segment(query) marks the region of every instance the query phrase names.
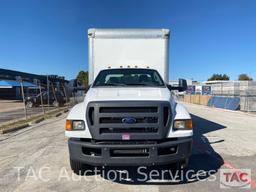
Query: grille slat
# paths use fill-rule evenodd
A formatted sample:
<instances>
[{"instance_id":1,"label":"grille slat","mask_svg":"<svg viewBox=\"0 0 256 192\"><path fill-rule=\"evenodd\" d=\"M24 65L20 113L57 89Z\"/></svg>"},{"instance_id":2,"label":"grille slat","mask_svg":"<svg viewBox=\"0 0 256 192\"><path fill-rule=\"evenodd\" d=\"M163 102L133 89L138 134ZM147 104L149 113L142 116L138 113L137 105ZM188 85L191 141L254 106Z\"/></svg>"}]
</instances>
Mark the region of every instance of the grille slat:
<instances>
[{"instance_id":1,"label":"grille slat","mask_svg":"<svg viewBox=\"0 0 256 192\"><path fill-rule=\"evenodd\" d=\"M122 118L123 120L124 116L122 117L100 117L100 123L122 123ZM136 123L156 123L158 122L158 118L156 117L137 117L136 119Z\"/></svg>"},{"instance_id":2,"label":"grille slat","mask_svg":"<svg viewBox=\"0 0 256 192\"><path fill-rule=\"evenodd\" d=\"M98 117L132 117L130 116L135 117L158 117L160 113L100 113L99 112Z\"/></svg>"},{"instance_id":3,"label":"grille slat","mask_svg":"<svg viewBox=\"0 0 256 192\"><path fill-rule=\"evenodd\" d=\"M109 133L155 133L159 130L158 129L154 127L144 128L139 127L129 128L122 128L119 127L115 128L100 128L100 134Z\"/></svg>"},{"instance_id":4,"label":"grille slat","mask_svg":"<svg viewBox=\"0 0 256 192\"><path fill-rule=\"evenodd\" d=\"M157 107L101 107L99 111L101 113L150 113L154 112L153 113L157 112Z\"/></svg>"},{"instance_id":5,"label":"grille slat","mask_svg":"<svg viewBox=\"0 0 256 192\"><path fill-rule=\"evenodd\" d=\"M120 127L127 128L134 128L139 127L137 128L150 127L148 126L153 127L157 127L160 125L157 123L149 123L151 124L143 123L127 124L114 123L110 123L106 124L106 123L103 124L104 123L100 124L100 128L108 127L111 128L122 128Z\"/></svg>"}]
</instances>

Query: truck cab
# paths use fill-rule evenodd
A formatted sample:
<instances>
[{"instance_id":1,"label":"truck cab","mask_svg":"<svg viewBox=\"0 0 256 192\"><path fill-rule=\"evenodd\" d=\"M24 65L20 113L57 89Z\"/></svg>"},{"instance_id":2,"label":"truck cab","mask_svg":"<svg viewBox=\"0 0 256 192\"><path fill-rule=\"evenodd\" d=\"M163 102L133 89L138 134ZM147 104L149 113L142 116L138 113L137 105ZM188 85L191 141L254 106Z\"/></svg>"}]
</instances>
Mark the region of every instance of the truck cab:
<instances>
[{"instance_id":1,"label":"truck cab","mask_svg":"<svg viewBox=\"0 0 256 192\"><path fill-rule=\"evenodd\" d=\"M91 85L85 97L83 102L76 105L72 108L67 117L65 135L69 138L68 142L71 168L76 173L91 166L110 166L114 165L123 166L139 166L143 165L147 166L177 163L182 166L186 166L191 153L193 132L191 116L184 106L176 102L171 95L171 90L186 91L186 80L179 80L179 86L173 87L168 84L168 48L169 30L142 29L90 29L88 33L89 41L89 79Z\"/></svg>"}]
</instances>

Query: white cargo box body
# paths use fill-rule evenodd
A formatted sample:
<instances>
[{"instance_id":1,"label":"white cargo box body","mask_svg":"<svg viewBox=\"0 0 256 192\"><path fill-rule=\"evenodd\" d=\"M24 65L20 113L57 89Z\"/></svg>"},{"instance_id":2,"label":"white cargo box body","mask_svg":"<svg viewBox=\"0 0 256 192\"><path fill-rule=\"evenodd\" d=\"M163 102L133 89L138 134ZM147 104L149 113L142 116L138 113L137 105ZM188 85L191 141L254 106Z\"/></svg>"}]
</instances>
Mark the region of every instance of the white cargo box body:
<instances>
[{"instance_id":1,"label":"white cargo box body","mask_svg":"<svg viewBox=\"0 0 256 192\"><path fill-rule=\"evenodd\" d=\"M89 45L89 83L91 84L94 80L99 72L104 69L113 68L129 68L127 67L136 68L145 68L156 69L161 75L165 82L168 82L168 48L169 30L165 29L88 29Z\"/></svg>"}]
</instances>

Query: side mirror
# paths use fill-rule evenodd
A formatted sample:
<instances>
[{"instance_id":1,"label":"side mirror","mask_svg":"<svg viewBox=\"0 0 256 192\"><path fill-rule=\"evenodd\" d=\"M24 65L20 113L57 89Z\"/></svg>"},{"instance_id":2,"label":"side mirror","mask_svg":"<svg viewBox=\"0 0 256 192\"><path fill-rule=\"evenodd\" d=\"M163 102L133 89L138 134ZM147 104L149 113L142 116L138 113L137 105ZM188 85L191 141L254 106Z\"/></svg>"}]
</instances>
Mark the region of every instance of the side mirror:
<instances>
[{"instance_id":1,"label":"side mirror","mask_svg":"<svg viewBox=\"0 0 256 192\"><path fill-rule=\"evenodd\" d=\"M171 90L172 92L173 88L171 85L167 84L167 88L168 88L170 92Z\"/></svg>"},{"instance_id":2,"label":"side mirror","mask_svg":"<svg viewBox=\"0 0 256 192\"><path fill-rule=\"evenodd\" d=\"M178 86L175 86L167 85L167 87L170 91L174 90L178 90L180 92L186 91L187 89L187 81L184 79L179 79L178 84Z\"/></svg>"},{"instance_id":3,"label":"side mirror","mask_svg":"<svg viewBox=\"0 0 256 192\"><path fill-rule=\"evenodd\" d=\"M183 92L181 91L186 91L187 89L187 81L184 79L179 79L179 87L178 91Z\"/></svg>"}]
</instances>

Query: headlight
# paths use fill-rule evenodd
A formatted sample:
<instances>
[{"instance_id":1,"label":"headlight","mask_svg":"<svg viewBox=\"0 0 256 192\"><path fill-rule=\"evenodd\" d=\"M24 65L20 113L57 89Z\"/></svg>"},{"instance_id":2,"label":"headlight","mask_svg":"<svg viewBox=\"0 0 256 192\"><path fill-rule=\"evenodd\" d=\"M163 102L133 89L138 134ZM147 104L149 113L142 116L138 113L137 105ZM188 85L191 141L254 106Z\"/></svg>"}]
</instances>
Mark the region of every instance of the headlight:
<instances>
[{"instance_id":1,"label":"headlight","mask_svg":"<svg viewBox=\"0 0 256 192\"><path fill-rule=\"evenodd\" d=\"M66 129L67 131L78 130L83 130L85 129L85 125L83 120L66 120Z\"/></svg>"},{"instance_id":2,"label":"headlight","mask_svg":"<svg viewBox=\"0 0 256 192\"><path fill-rule=\"evenodd\" d=\"M188 120L175 120L174 123L174 129L184 130L191 129L192 129L193 125L192 127L192 120L190 119L186 119Z\"/></svg>"}]
</instances>

